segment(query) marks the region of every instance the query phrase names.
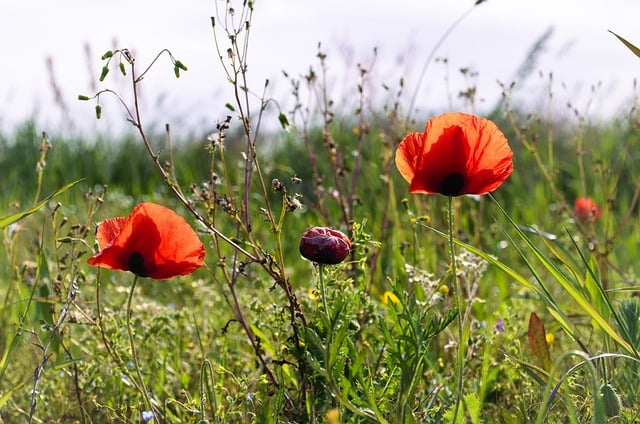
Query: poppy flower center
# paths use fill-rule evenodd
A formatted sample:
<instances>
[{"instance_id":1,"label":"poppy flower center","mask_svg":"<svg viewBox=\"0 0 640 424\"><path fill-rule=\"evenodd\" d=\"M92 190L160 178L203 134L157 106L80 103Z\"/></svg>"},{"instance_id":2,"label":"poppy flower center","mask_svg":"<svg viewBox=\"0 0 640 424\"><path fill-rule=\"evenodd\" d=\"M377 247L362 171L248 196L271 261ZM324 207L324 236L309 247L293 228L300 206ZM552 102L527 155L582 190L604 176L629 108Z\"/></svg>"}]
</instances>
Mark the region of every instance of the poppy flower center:
<instances>
[{"instance_id":1,"label":"poppy flower center","mask_svg":"<svg viewBox=\"0 0 640 424\"><path fill-rule=\"evenodd\" d=\"M446 176L442 181L440 185L439 191L442 195L451 196L458 196L462 191L464 187L465 181L465 176L459 173L453 173Z\"/></svg>"},{"instance_id":2,"label":"poppy flower center","mask_svg":"<svg viewBox=\"0 0 640 424\"><path fill-rule=\"evenodd\" d=\"M144 263L144 259L143 255L137 252L133 252L130 256L128 260L128 267L131 272L141 277L146 277L148 276L145 271Z\"/></svg>"}]
</instances>

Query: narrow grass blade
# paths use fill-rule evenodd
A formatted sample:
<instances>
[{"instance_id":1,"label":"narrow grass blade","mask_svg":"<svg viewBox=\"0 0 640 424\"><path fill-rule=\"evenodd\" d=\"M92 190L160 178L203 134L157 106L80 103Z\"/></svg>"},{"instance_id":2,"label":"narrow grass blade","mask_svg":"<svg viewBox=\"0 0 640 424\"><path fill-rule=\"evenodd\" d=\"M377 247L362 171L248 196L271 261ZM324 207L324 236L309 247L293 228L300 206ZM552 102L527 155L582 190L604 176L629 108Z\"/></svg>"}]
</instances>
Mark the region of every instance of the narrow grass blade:
<instances>
[{"instance_id":1,"label":"narrow grass blade","mask_svg":"<svg viewBox=\"0 0 640 424\"><path fill-rule=\"evenodd\" d=\"M47 196L41 201L33 207L25 211L14 214L0 218L0 229L12 224L36 212L40 209L50 200L54 197L66 191L82 181L82 178L66 185L60 188Z\"/></svg>"},{"instance_id":2,"label":"narrow grass blade","mask_svg":"<svg viewBox=\"0 0 640 424\"><path fill-rule=\"evenodd\" d=\"M640 48L637 47L622 37L610 30L608 31L612 34L617 38L632 52L638 57L640 58Z\"/></svg>"},{"instance_id":3,"label":"narrow grass blade","mask_svg":"<svg viewBox=\"0 0 640 424\"><path fill-rule=\"evenodd\" d=\"M531 252L536 258L577 304L582 309L585 314L617 343L621 347L628 353L635 353L633 347L625 340L620 335L611 325L607 319L592 305L590 300L581 291L577 289L562 271L555 265L553 261L546 256L517 225L497 201L491 196L494 202L518 234L519 238L524 242Z\"/></svg>"}]
</instances>

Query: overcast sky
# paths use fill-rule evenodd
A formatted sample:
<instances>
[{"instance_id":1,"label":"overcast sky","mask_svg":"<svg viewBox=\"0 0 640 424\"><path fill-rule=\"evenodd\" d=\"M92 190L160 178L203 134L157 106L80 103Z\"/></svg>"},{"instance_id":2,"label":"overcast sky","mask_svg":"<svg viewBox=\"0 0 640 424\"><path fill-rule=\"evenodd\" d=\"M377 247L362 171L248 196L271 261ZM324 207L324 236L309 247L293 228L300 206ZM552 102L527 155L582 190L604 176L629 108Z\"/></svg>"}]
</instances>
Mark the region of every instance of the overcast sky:
<instances>
[{"instance_id":1,"label":"overcast sky","mask_svg":"<svg viewBox=\"0 0 640 424\"><path fill-rule=\"evenodd\" d=\"M215 14L215 0L111 0L105 3L83 0L24 0L4 3L0 17L0 43L4 60L0 69L0 128L4 130L34 115L46 131L72 130L72 124L84 130L106 131L123 121L123 113L115 104L105 103L104 120L94 123L93 105L76 101L78 93L91 94L91 79L99 74L101 53L113 47L127 47L135 51L139 68L150 61L160 49L168 48L190 68L176 81L167 58L143 81L148 124L170 122L178 133L212 126L226 112L223 105L232 100L214 49L210 17ZM552 26L554 31L536 69L546 75L553 71L558 103L574 102L580 108L593 98L590 113L608 115L620 110L633 93L633 81L640 69L640 61L606 31L610 28L640 46L640 0L488 0L474 9L440 47L435 57L448 58L449 90L445 89L446 68L440 63L432 63L418 93L418 115L442 108L463 108L455 97L450 105L448 94L464 89L464 80L456 70L466 66L477 72L478 95L485 100L478 106L490 108L501 97L497 79L509 84L534 42ZM315 61L319 41L328 54L336 89L343 90L340 82L356 80L356 63L370 63L374 46L379 52L372 77L375 84L394 84L403 76L409 93L415 88L425 60L447 28L473 5L474 0L256 0L249 60L251 84L255 91L261 91L265 79L270 79L270 92L286 104L289 90L282 69L295 76L304 74ZM543 97L546 80L535 73L519 91L520 97L534 104ZM50 57L53 72L72 121L63 119L50 82L46 59ZM128 93L123 81L110 75L100 88L109 87ZM589 87L600 82L603 87L593 96ZM346 92L337 92L332 94L339 99Z\"/></svg>"}]
</instances>

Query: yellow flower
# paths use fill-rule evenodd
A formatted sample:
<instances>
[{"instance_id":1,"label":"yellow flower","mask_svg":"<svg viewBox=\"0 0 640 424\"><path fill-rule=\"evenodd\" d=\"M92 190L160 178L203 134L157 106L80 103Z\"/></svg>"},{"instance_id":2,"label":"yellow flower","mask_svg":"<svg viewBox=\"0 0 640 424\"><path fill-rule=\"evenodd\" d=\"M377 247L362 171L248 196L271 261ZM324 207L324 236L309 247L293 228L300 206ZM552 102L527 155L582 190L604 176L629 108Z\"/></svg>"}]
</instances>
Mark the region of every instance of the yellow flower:
<instances>
[{"instance_id":1,"label":"yellow flower","mask_svg":"<svg viewBox=\"0 0 640 424\"><path fill-rule=\"evenodd\" d=\"M313 289L309 289L308 292L308 296L311 300L315 301L319 300L319 298L317 290Z\"/></svg>"},{"instance_id":2,"label":"yellow flower","mask_svg":"<svg viewBox=\"0 0 640 424\"><path fill-rule=\"evenodd\" d=\"M382 296L382 301L385 305L391 302L395 304L399 304L401 302L398 298L393 292L389 291L385 291L383 295Z\"/></svg>"},{"instance_id":3,"label":"yellow flower","mask_svg":"<svg viewBox=\"0 0 640 424\"><path fill-rule=\"evenodd\" d=\"M554 334L550 333L547 333L545 336L548 347L550 348L553 346L555 339L555 338Z\"/></svg>"},{"instance_id":4,"label":"yellow flower","mask_svg":"<svg viewBox=\"0 0 640 424\"><path fill-rule=\"evenodd\" d=\"M332 408L325 413L325 419L327 424L340 424L340 412L338 408Z\"/></svg>"},{"instance_id":5,"label":"yellow flower","mask_svg":"<svg viewBox=\"0 0 640 424\"><path fill-rule=\"evenodd\" d=\"M443 285L438 288L438 292L444 297L446 297L449 293L449 288L447 285Z\"/></svg>"}]
</instances>

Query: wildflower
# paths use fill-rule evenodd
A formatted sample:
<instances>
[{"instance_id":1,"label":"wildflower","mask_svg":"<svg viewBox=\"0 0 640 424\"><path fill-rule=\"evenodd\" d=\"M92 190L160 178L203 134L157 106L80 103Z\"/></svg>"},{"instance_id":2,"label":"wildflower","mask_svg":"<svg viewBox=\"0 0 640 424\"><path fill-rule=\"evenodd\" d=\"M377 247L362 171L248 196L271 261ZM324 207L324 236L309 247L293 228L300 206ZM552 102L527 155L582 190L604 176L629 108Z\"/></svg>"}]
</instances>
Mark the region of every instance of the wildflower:
<instances>
[{"instance_id":1,"label":"wildflower","mask_svg":"<svg viewBox=\"0 0 640 424\"><path fill-rule=\"evenodd\" d=\"M299 248L300 252L303 257L319 264L330 265L339 263L345 260L351 249L351 244L347 236L340 231L325 227L313 227L306 230L302 237Z\"/></svg>"},{"instance_id":2,"label":"wildflower","mask_svg":"<svg viewBox=\"0 0 640 424\"><path fill-rule=\"evenodd\" d=\"M325 419L327 424L340 424L340 410L337 408L333 408L328 410L325 414Z\"/></svg>"},{"instance_id":3,"label":"wildflower","mask_svg":"<svg viewBox=\"0 0 640 424\"><path fill-rule=\"evenodd\" d=\"M550 333L546 333L548 334L545 334L545 340L547 344L548 348L552 348L555 341L555 337L554 334Z\"/></svg>"},{"instance_id":4,"label":"wildflower","mask_svg":"<svg viewBox=\"0 0 640 424\"><path fill-rule=\"evenodd\" d=\"M390 291L385 291L382 296L382 301L384 305L391 303L395 304L399 304L400 302L399 298L392 292Z\"/></svg>"},{"instance_id":5,"label":"wildflower","mask_svg":"<svg viewBox=\"0 0 640 424\"><path fill-rule=\"evenodd\" d=\"M89 265L124 271L130 271L139 276L157 279L166 279L179 275L187 275L203 265L205 253L204 247L197 235L185 220L169 209L149 202L137 205L128 217L118 217L105 220L98 225L96 235L100 251L88 260Z\"/></svg>"},{"instance_id":6,"label":"wildflower","mask_svg":"<svg viewBox=\"0 0 640 424\"><path fill-rule=\"evenodd\" d=\"M492 121L468 114L460 113L447 113L428 120L424 133L412 133L406 136L397 149L395 161L400 174L409 182L411 193L442 194L448 196L457 196L465 194L481 195L494 191L506 180L513 170L512 158L513 154L504 135Z\"/></svg>"},{"instance_id":7,"label":"wildflower","mask_svg":"<svg viewBox=\"0 0 640 424\"><path fill-rule=\"evenodd\" d=\"M505 332L504 322L503 318L499 318L495 325L495 327L496 331L501 332L499 333Z\"/></svg>"},{"instance_id":8,"label":"wildflower","mask_svg":"<svg viewBox=\"0 0 640 424\"><path fill-rule=\"evenodd\" d=\"M142 419L144 423L149 423L154 417L154 415L152 411L142 411Z\"/></svg>"},{"instance_id":9,"label":"wildflower","mask_svg":"<svg viewBox=\"0 0 640 424\"><path fill-rule=\"evenodd\" d=\"M317 290L313 289L309 289L307 293L308 297L313 301L316 301L320 299Z\"/></svg>"},{"instance_id":10,"label":"wildflower","mask_svg":"<svg viewBox=\"0 0 640 424\"><path fill-rule=\"evenodd\" d=\"M588 197L579 197L575 200L574 207L574 212L576 217L579 221L587 223L591 222L595 222L601 215L601 210L598 206L594 201L594 200Z\"/></svg>"}]
</instances>

